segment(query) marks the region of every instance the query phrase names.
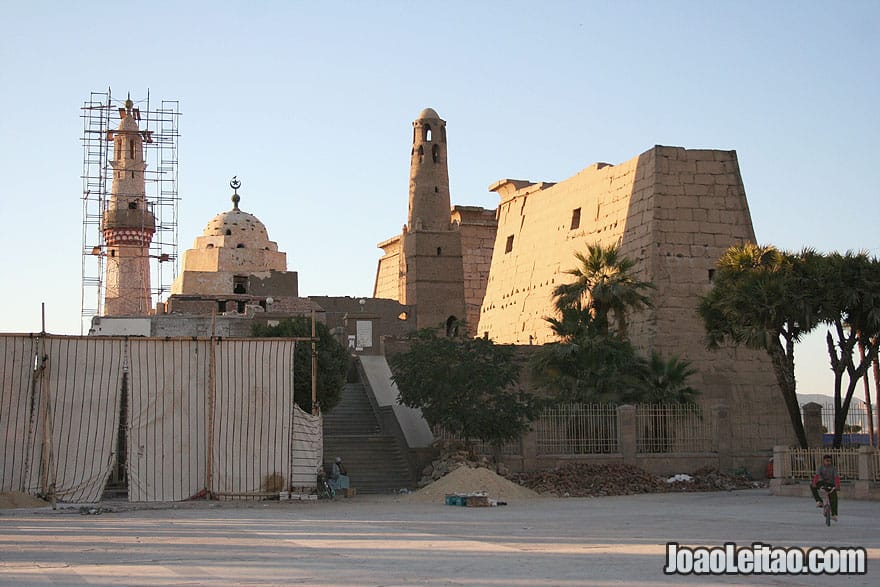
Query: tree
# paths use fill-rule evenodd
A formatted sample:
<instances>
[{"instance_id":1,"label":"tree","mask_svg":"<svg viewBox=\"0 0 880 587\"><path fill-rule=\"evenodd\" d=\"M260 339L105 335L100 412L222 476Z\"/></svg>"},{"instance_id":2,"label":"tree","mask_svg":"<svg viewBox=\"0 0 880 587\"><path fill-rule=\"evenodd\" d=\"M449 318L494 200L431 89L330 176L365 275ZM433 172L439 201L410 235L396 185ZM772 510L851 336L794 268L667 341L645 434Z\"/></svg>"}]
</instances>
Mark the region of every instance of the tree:
<instances>
[{"instance_id":1,"label":"tree","mask_svg":"<svg viewBox=\"0 0 880 587\"><path fill-rule=\"evenodd\" d=\"M783 253L774 247L748 244L730 247L717 262L713 286L709 293L700 300L699 311L706 327L708 348L716 349L727 343L765 351L769 355L775 376L795 434L800 445L806 449L807 442L796 392L796 383L794 369L794 346L808 332L818 325L822 288L821 269L821 256L807 249L799 255Z\"/></svg>"},{"instance_id":2,"label":"tree","mask_svg":"<svg viewBox=\"0 0 880 587\"><path fill-rule=\"evenodd\" d=\"M349 352L333 337L328 327L319 321L316 325L317 375L317 401L323 410L329 411L339 402L341 390L345 383L350 361ZM311 393L312 347L311 342L297 342L294 359L294 402L306 411L312 411ZM276 326L257 324L252 328L252 335L258 337L311 337L311 319L306 317L294 317L282 321Z\"/></svg>"},{"instance_id":3,"label":"tree","mask_svg":"<svg viewBox=\"0 0 880 587\"><path fill-rule=\"evenodd\" d=\"M653 284L637 280L630 274L636 263L626 257L621 256L616 245L605 247L599 244L588 245L586 254L576 252L575 256L579 262L578 266L564 272L575 277L574 282L557 285L553 292L556 309L561 311L567 308L588 308L595 324L601 334L608 334L612 317L619 335L624 341L627 337L627 312L652 306L650 299L644 292L654 288Z\"/></svg>"},{"instance_id":4,"label":"tree","mask_svg":"<svg viewBox=\"0 0 880 587\"><path fill-rule=\"evenodd\" d=\"M826 342L834 376L834 446L839 447L844 433L848 411L859 379L866 377L872 364L878 355L877 340L880 333L880 261L863 253L848 252L844 254L834 253L824 258L824 296L821 307L822 321L833 328L827 332ZM865 352L857 354L856 349L861 343ZM848 380L844 389L844 374Z\"/></svg>"},{"instance_id":5,"label":"tree","mask_svg":"<svg viewBox=\"0 0 880 587\"><path fill-rule=\"evenodd\" d=\"M591 403L637 403L643 400L646 365L629 342L599 326L589 309L568 307L560 311L561 318L546 318L554 332L561 340L546 344L536 351L530 363L532 372L543 387L555 390L556 399L568 402Z\"/></svg>"},{"instance_id":6,"label":"tree","mask_svg":"<svg viewBox=\"0 0 880 587\"><path fill-rule=\"evenodd\" d=\"M690 362L675 356L666 359L659 352L653 351L647 365L646 376L647 403L658 404L664 404L673 403L695 405L699 392L688 384L687 379L697 372Z\"/></svg>"},{"instance_id":7,"label":"tree","mask_svg":"<svg viewBox=\"0 0 880 587\"><path fill-rule=\"evenodd\" d=\"M505 441L519 437L538 415L541 404L538 399L516 387L520 366L511 347L495 345L488 339L456 339L437 336L433 330L421 330L414 338L408 351L393 356L389 361L399 393L398 403L420 410L431 427L439 426L461 438L469 445L475 438L499 447Z\"/></svg>"}]
</instances>

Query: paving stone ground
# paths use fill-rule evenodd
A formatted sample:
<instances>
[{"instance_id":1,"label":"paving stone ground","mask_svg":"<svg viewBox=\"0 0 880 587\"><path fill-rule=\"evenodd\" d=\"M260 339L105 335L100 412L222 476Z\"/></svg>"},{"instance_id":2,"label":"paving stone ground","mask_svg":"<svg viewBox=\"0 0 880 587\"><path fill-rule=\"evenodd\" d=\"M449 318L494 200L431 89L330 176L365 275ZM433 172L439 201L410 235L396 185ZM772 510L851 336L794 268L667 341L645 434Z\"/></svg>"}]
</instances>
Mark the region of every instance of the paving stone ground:
<instances>
[{"instance_id":1,"label":"paving stone ground","mask_svg":"<svg viewBox=\"0 0 880 587\"><path fill-rule=\"evenodd\" d=\"M132 504L111 501L85 507L59 504L59 508L25 508L0 510L0 585L237 585L526 587L636 585L817 585L877 586L880 582L880 502L841 500L841 521L828 529L810 499L771 496L766 488L742 491L587 498L552 498L511 501L506 507L472 508L409 501L395 496L361 496L329 502L197 502L182 504ZM866 548L869 556L866 576L696 576L664 575L665 545L669 540L691 545L719 546L732 541L741 546L759 542L784 547L857 546Z\"/></svg>"}]
</instances>

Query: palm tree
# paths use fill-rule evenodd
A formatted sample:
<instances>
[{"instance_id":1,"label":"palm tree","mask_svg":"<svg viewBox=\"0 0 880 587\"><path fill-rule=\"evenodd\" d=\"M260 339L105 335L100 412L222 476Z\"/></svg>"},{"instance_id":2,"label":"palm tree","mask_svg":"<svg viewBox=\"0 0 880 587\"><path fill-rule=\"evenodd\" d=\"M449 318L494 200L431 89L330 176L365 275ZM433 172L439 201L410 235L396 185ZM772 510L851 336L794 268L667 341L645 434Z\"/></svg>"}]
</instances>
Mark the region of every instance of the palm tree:
<instances>
[{"instance_id":1,"label":"palm tree","mask_svg":"<svg viewBox=\"0 0 880 587\"><path fill-rule=\"evenodd\" d=\"M704 321L709 349L716 349L726 342L766 351L769 356L794 431L800 445L806 449L807 442L797 398L794 370L794 344L819 323L821 307L822 256L807 248L798 255L787 254L772 247L748 243L741 246L730 247L717 262L713 289L700 300L699 312Z\"/></svg>"},{"instance_id":2,"label":"palm tree","mask_svg":"<svg viewBox=\"0 0 880 587\"><path fill-rule=\"evenodd\" d=\"M671 403L696 405L696 398L699 392L688 384L687 379L697 372L690 361L674 356L665 360L662 355L656 351L652 351L647 368L646 378L648 402L656 404L666 404Z\"/></svg>"},{"instance_id":3,"label":"palm tree","mask_svg":"<svg viewBox=\"0 0 880 587\"><path fill-rule=\"evenodd\" d=\"M604 247L600 244L588 245L586 255L580 252L574 253L580 265L564 273L575 277L573 282L558 285L552 292L555 299L555 308L561 312L567 308L588 309L600 333L608 334L611 315L614 319L619 337L625 340L627 336L627 311L652 307L650 299L643 291L655 288L651 283L637 280L630 274L636 263L626 257L621 256L616 245Z\"/></svg>"}]
</instances>

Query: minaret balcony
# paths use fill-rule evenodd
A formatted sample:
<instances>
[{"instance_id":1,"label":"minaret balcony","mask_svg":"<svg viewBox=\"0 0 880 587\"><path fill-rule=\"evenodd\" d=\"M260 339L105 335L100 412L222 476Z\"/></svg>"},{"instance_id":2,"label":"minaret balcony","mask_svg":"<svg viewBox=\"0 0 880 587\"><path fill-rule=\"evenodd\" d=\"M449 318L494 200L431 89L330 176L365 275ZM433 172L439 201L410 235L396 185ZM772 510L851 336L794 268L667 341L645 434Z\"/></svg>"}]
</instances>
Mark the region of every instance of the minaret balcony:
<instances>
[{"instance_id":1,"label":"minaret balcony","mask_svg":"<svg viewBox=\"0 0 880 587\"><path fill-rule=\"evenodd\" d=\"M138 229L149 232L151 235L155 230L155 217L153 213L148 210L140 208L131 209L127 208L118 208L104 211L102 219L103 224L102 227L104 231L109 230L125 228Z\"/></svg>"}]
</instances>

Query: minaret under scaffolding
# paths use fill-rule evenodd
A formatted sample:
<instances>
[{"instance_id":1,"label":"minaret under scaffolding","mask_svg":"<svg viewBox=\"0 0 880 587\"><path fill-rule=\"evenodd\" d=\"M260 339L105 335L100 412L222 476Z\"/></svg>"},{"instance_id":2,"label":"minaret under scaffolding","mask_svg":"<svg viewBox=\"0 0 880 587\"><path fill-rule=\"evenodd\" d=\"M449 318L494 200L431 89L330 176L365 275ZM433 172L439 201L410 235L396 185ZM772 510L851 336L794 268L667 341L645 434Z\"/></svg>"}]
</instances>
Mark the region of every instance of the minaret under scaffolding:
<instances>
[{"instance_id":1,"label":"minaret under scaffolding","mask_svg":"<svg viewBox=\"0 0 880 587\"><path fill-rule=\"evenodd\" d=\"M106 248L104 253L106 261L104 308L103 314L107 316L136 316L149 314L151 309L150 269L149 258L150 245L155 229L156 222L152 211L148 208L145 196L145 174L144 143L152 140L151 132L139 130L140 112L129 97L119 112L121 120L117 130L108 130L107 140L113 142L113 157L110 163L113 169L112 187L107 207L102 216L102 231Z\"/></svg>"}]
</instances>

